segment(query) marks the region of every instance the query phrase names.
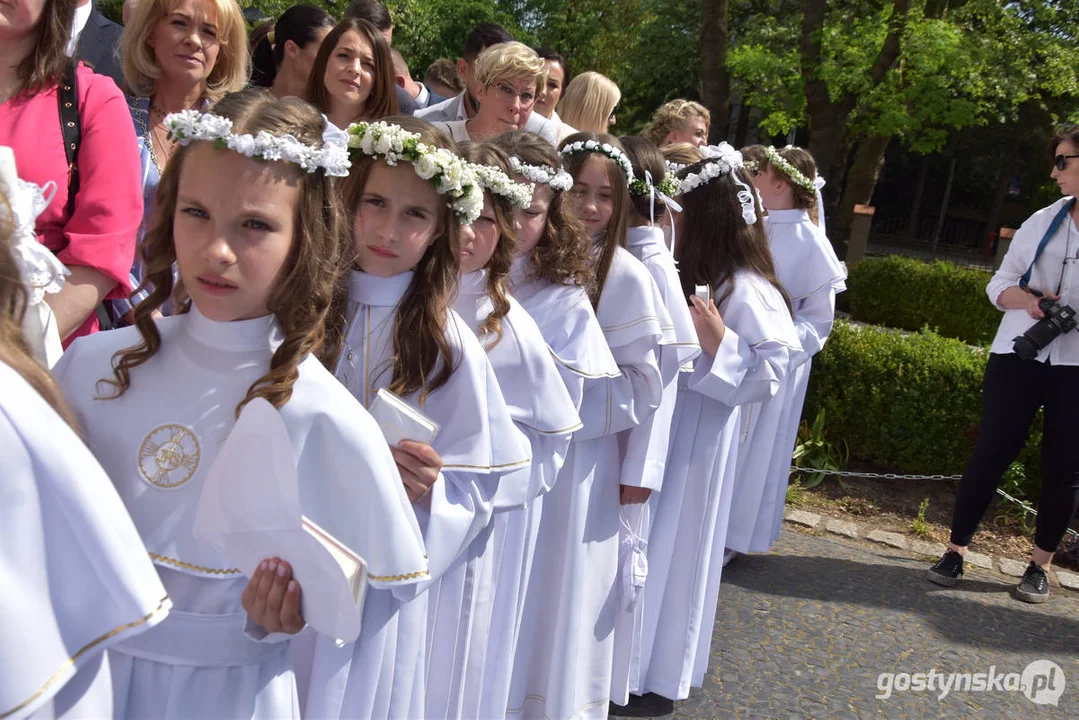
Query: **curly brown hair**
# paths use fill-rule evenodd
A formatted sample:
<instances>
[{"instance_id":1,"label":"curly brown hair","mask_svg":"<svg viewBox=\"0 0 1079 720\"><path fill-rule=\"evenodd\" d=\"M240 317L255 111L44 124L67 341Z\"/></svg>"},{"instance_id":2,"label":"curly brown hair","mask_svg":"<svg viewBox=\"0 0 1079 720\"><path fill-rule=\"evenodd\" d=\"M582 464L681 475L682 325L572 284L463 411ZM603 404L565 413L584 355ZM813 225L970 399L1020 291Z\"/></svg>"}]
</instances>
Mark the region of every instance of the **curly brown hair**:
<instances>
[{"instance_id":1,"label":"curly brown hair","mask_svg":"<svg viewBox=\"0 0 1079 720\"><path fill-rule=\"evenodd\" d=\"M299 375L298 364L309 354L318 352L325 340L325 320L346 265L344 258L350 243L344 233L340 206L333 192L331 180L322 170L310 174L290 163L285 165L294 173L302 193L296 209L296 236L267 306L278 320L285 339L272 356L269 371L253 383L236 409L237 416L247 403L260 396L279 409L288 401ZM116 389L112 397L120 397L131 385L131 371L154 356L161 347L161 336L151 315L174 293L173 268L176 258L173 228L180 178L192 145L179 148L165 169L156 191L157 223L146 233L140 253L147 273L139 290L149 290L148 296L134 309L135 322L142 339L138 345L118 351L112 358L114 378L102 381ZM214 106L214 113L232 120L234 133L258 134L261 130L277 136L290 134L305 144L321 147L324 122L316 109L296 97L277 99L264 89L252 89L227 95ZM184 313L190 308L190 299L180 305ZM183 287L176 287L178 297Z\"/></svg>"},{"instance_id":2,"label":"curly brown hair","mask_svg":"<svg viewBox=\"0 0 1079 720\"><path fill-rule=\"evenodd\" d=\"M78 428L73 415L65 402L61 391L49 372L35 360L29 344L23 334L21 324L28 305L28 294L21 277L14 253L10 205L0 185L0 362L9 366L18 374L78 433Z\"/></svg>"},{"instance_id":3,"label":"curly brown hair","mask_svg":"<svg viewBox=\"0 0 1079 720\"><path fill-rule=\"evenodd\" d=\"M510 310L508 295L509 275L517 247L516 224L513 204L509 199L496 193L485 191L485 197L490 199L494 210L499 237L494 253L486 265L487 275L487 293L493 304L492 312L484 319L479 328L480 335L489 340L485 347L489 350L497 345L503 337L502 320ZM495 145L467 142L458 142L457 153L468 162L494 167L510 175L512 171L506 153Z\"/></svg>"},{"instance_id":4,"label":"curly brown hair","mask_svg":"<svg viewBox=\"0 0 1079 720\"><path fill-rule=\"evenodd\" d=\"M594 263L591 253L591 243L583 224L565 208L565 193L547 187L552 196L548 209L544 231L533 252L531 274L531 279L540 279L558 285L578 285L590 293L594 284ZM523 131L511 131L491 141L503 149L507 155L515 157L523 164L548 167L555 171L562 169L561 157L552 145L535 134Z\"/></svg>"},{"instance_id":5,"label":"curly brown hair","mask_svg":"<svg viewBox=\"0 0 1079 720\"><path fill-rule=\"evenodd\" d=\"M774 264L763 225L762 210L755 199L757 218L754 224L746 225L737 195L739 189L732 176L737 174L739 180L751 186L752 182L745 169L739 168L709 181L679 198L683 208L680 241L676 246L675 255L679 265L679 276L684 296L694 295L695 285L709 285L714 291L725 286L724 294L716 298L717 307L732 293L734 274L740 270L749 270L765 278L779 291L790 310L789 296L776 278ZM684 168L677 175L682 179L692 173L700 173L707 161L703 161Z\"/></svg>"},{"instance_id":6,"label":"curly brown hair","mask_svg":"<svg viewBox=\"0 0 1079 720\"><path fill-rule=\"evenodd\" d=\"M585 152L578 152L565 157L564 163L568 172L576 179L588 158L594 156L600 158L605 164L613 198L613 213L602 240L602 246L598 257L595 261L595 284L589 291L590 299L594 308L598 305L617 247L625 247L630 203L627 178L621 166L614 160L601 153ZM606 143L622 151L622 145L617 138L607 133L579 132L564 139L560 145L560 149L574 143L592 141L602 144Z\"/></svg>"},{"instance_id":7,"label":"curly brown hair","mask_svg":"<svg viewBox=\"0 0 1079 720\"><path fill-rule=\"evenodd\" d=\"M420 391L419 404L423 404L429 394L446 384L460 361L448 339L446 331L460 267L460 242L456 218L448 204L443 204L442 233L434 238L414 270L413 279L397 307L392 333L393 343L391 391L399 395L407 395ZM362 154L354 156L349 176L337 187L347 221L346 227L351 229L373 165L383 160ZM348 294L347 278L343 278L337 290L334 303L327 322L327 341L320 358L327 367L336 367L346 333ZM394 116L384 121L420 136L421 142L431 147L455 151L454 142L445 132L422 120L407 116ZM349 229L350 251L348 266L355 262L356 253L351 244L352 233Z\"/></svg>"}]
</instances>

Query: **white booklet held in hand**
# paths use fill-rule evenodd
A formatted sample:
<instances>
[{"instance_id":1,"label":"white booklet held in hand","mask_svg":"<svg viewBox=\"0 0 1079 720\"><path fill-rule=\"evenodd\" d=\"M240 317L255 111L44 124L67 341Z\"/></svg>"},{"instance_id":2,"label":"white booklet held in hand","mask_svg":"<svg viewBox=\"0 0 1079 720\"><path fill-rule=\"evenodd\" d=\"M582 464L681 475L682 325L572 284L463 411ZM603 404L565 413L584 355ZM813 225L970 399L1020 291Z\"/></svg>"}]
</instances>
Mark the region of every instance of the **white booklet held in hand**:
<instances>
[{"instance_id":1,"label":"white booklet held in hand","mask_svg":"<svg viewBox=\"0 0 1079 720\"><path fill-rule=\"evenodd\" d=\"M388 444L394 448L402 440L410 440L431 445L439 430L439 425L419 411L412 407L401 398L388 390L379 389L369 411L380 427Z\"/></svg>"},{"instance_id":2,"label":"white booklet held in hand","mask_svg":"<svg viewBox=\"0 0 1079 720\"><path fill-rule=\"evenodd\" d=\"M297 473L287 429L278 411L264 399L258 397L247 404L208 473L202 489L194 525L194 535L214 546L229 562L250 578L264 559L278 557L289 563L301 592L301 613L307 624L323 634L343 642L354 642L361 631L361 616L368 581L365 561L301 513Z\"/></svg>"}]
</instances>

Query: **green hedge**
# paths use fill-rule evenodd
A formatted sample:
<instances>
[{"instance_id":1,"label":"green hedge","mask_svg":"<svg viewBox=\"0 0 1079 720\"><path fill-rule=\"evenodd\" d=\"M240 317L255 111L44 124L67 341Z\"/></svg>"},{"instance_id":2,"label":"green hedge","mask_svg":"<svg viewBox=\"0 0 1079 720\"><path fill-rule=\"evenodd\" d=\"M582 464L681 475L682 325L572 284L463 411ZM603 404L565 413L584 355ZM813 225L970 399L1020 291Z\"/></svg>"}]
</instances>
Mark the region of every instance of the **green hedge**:
<instances>
[{"instance_id":1,"label":"green hedge","mask_svg":"<svg viewBox=\"0 0 1079 720\"><path fill-rule=\"evenodd\" d=\"M960 340L973 345L988 345L994 336L1003 314L988 301L984 290L992 274L985 271L960 267L948 262L929 262L898 256L870 258L850 268L845 300L853 319L864 322L915 331L927 326L946 337Z\"/></svg>"},{"instance_id":2,"label":"green hedge","mask_svg":"<svg viewBox=\"0 0 1079 720\"><path fill-rule=\"evenodd\" d=\"M926 330L914 334L838 321L822 352L814 358L804 415L810 422L823 407L827 420L826 434L833 441L845 440L852 456L908 474L961 474L973 448L981 413L981 383L988 352ZM1039 448L1042 424L1038 419L1019 461L1024 463L1029 478L1023 494L1036 497L1040 479Z\"/></svg>"}]
</instances>

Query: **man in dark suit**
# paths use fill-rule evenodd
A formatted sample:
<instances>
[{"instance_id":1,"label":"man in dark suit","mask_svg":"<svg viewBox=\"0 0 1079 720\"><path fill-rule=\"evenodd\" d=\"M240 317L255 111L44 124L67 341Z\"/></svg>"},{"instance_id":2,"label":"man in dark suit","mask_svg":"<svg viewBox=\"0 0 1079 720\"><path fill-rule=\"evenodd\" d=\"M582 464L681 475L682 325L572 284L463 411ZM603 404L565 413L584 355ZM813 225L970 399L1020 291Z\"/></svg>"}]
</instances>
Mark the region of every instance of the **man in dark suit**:
<instances>
[{"instance_id":1,"label":"man in dark suit","mask_svg":"<svg viewBox=\"0 0 1079 720\"><path fill-rule=\"evenodd\" d=\"M393 58L395 82L399 90L403 89L414 102L417 109L423 109L448 99L431 91L422 83L417 82L412 78L407 63L397 48L391 48L391 54Z\"/></svg>"},{"instance_id":2,"label":"man in dark suit","mask_svg":"<svg viewBox=\"0 0 1079 720\"><path fill-rule=\"evenodd\" d=\"M92 67L96 73L106 75L112 78L120 88L124 89L123 71L119 55L121 37L123 28L100 14L90 0L83 0L76 7L76 17L72 30L73 39L78 40L74 56ZM85 25L79 26L80 14L85 17Z\"/></svg>"}]
</instances>

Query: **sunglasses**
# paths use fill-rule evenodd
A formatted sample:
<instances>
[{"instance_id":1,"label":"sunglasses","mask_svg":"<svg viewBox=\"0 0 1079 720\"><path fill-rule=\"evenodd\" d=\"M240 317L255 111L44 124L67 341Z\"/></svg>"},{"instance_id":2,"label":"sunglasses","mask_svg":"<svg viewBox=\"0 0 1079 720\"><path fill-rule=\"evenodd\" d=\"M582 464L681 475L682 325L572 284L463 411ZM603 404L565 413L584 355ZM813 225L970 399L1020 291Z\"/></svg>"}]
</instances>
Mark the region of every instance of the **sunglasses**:
<instances>
[{"instance_id":1,"label":"sunglasses","mask_svg":"<svg viewBox=\"0 0 1079 720\"><path fill-rule=\"evenodd\" d=\"M1067 164L1068 159L1079 158L1079 155L1068 155L1060 154L1055 156L1054 161L1054 165L1057 170L1062 171L1066 170L1068 163Z\"/></svg>"}]
</instances>

